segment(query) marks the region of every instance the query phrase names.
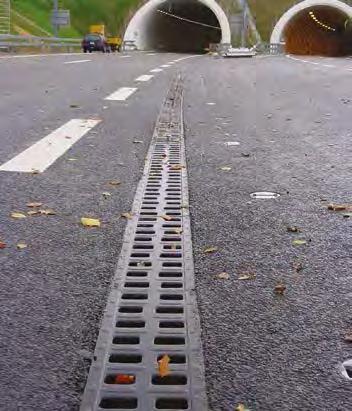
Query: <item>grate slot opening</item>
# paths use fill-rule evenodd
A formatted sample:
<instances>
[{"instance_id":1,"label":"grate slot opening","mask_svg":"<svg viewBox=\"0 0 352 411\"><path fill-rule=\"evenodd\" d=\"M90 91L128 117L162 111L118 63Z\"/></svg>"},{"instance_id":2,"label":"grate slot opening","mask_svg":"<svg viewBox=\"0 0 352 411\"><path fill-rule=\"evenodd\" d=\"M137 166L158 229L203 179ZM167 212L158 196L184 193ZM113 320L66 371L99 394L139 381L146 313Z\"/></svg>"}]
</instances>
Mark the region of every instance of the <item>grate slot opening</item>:
<instances>
[{"instance_id":1,"label":"grate slot opening","mask_svg":"<svg viewBox=\"0 0 352 411\"><path fill-rule=\"evenodd\" d=\"M154 246L152 245L146 245L136 244L138 245L133 245L133 249L141 250L145 249L146 250L150 250L154 249Z\"/></svg>"},{"instance_id":2,"label":"grate slot opening","mask_svg":"<svg viewBox=\"0 0 352 411\"><path fill-rule=\"evenodd\" d=\"M134 252L136 253L132 253L131 256L131 258L148 258L150 257L150 253Z\"/></svg>"},{"instance_id":3,"label":"grate slot opening","mask_svg":"<svg viewBox=\"0 0 352 411\"><path fill-rule=\"evenodd\" d=\"M183 300L183 298L184 298L182 294L161 294L160 297L161 300L170 300L170 301L174 300L176 301Z\"/></svg>"},{"instance_id":4,"label":"grate slot opening","mask_svg":"<svg viewBox=\"0 0 352 411\"><path fill-rule=\"evenodd\" d=\"M123 410L130 409L137 409L138 403L137 399L132 397L122 397L118 398L103 398L100 402L99 407L103 409L119 409Z\"/></svg>"},{"instance_id":5,"label":"grate slot opening","mask_svg":"<svg viewBox=\"0 0 352 411\"><path fill-rule=\"evenodd\" d=\"M165 250L171 250L175 251L183 249L182 248L182 246L180 245L164 245L163 248Z\"/></svg>"},{"instance_id":6,"label":"grate slot opening","mask_svg":"<svg viewBox=\"0 0 352 411\"><path fill-rule=\"evenodd\" d=\"M118 311L121 313L142 313L143 311L143 307L135 306L121 306Z\"/></svg>"},{"instance_id":7,"label":"grate slot opening","mask_svg":"<svg viewBox=\"0 0 352 411\"><path fill-rule=\"evenodd\" d=\"M144 277L148 276L148 272L144 271L128 271L126 275L128 276L126 277Z\"/></svg>"},{"instance_id":8,"label":"grate slot opening","mask_svg":"<svg viewBox=\"0 0 352 411\"><path fill-rule=\"evenodd\" d=\"M161 375L153 375L152 378L152 384L155 385L186 385L187 383L187 376L182 374L170 374L163 377L159 376Z\"/></svg>"},{"instance_id":9,"label":"grate slot opening","mask_svg":"<svg viewBox=\"0 0 352 411\"><path fill-rule=\"evenodd\" d=\"M161 288L182 288L183 286L184 285L180 282L164 282L161 284Z\"/></svg>"},{"instance_id":10,"label":"grate slot opening","mask_svg":"<svg viewBox=\"0 0 352 411\"><path fill-rule=\"evenodd\" d=\"M140 262L136 261L133 261L129 263L129 266L132 267L151 267L152 265L152 263L150 262L138 261Z\"/></svg>"},{"instance_id":11,"label":"grate slot opening","mask_svg":"<svg viewBox=\"0 0 352 411\"><path fill-rule=\"evenodd\" d=\"M162 278L167 278L178 277L182 277L183 275L183 273L182 272L162 271L159 273L159 277Z\"/></svg>"},{"instance_id":12,"label":"grate slot opening","mask_svg":"<svg viewBox=\"0 0 352 411\"><path fill-rule=\"evenodd\" d=\"M117 353L119 354L111 354L109 357L109 362L112 363L125 363L123 364L131 363L135 364L136 363L141 363L142 361L142 355L138 354L127 353L125 354Z\"/></svg>"},{"instance_id":13,"label":"grate slot opening","mask_svg":"<svg viewBox=\"0 0 352 411\"><path fill-rule=\"evenodd\" d=\"M155 337L154 342L155 345L185 345L185 339L184 337L176 336L157 336L159 337Z\"/></svg>"},{"instance_id":14,"label":"grate slot opening","mask_svg":"<svg viewBox=\"0 0 352 411\"><path fill-rule=\"evenodd\" d=\"M183 314L184 312L184 308L181 306L158 306L156 309L156 313L159 314Z\"/></svg>"},{"instance_id":15,"label":"grate slot opening","mask_svg":"<svg viewBox=\"0 0 352 411\"><path fill-rule=\"evenodd\" d=\"M137 228L154 228L154 224L139 224L138 223Z\"/></svg>"},{"instance_id":16,"label":"grate slot opening","mask_svg":"<svg viewBox=\"0 0 352 411\"><path fill-rule=\"evenodd\" d=\"M162 265L164 267L182 267L182 262L163 262Z\"/></svg>"},{"instance_id":17,"label":"grate slot opening","mask_svg":"<svg viewBox=\"0 0 352 411\"><path fill-rule=\"evenodd\" d=\"M183 321L174 321L168 320L170 321L164 321L164 320L159 322L159 328L184 328L185 326Z\"/></svg>"},{"instance_id":18,"label":"grate slot opening","mask_svg":"<svg viewBox=\"0 0 352 411\"><path fill-rule=\"evenodd\" d=\"M155 231L153 230L137 230L136 233L138 235L154 235L155 233Z\"/></svg>"},{"instance_id":19,"label":"grate slot opening","mask_svg":"<svg viewBox=\"0 0 352 411\"><path fill-rule=\"evenodd\" d=\"M179 237L162 237L162 240L160 241L167 242L181 242L181 238Z\"/></svg>"},{"instance_id":20,"label":"grate slot opening","mask_svg":"<svg viewBox=\"0 0 352 411\"><path fill-rule=\"evenodd\" d=\"M124 336L120 335L114 337L112 343L116 345L136 345L140 343L140 338L137 336Z\"/></svg>"},{"instance_id":21,"label":"grate slot opening","mask_svg":"<svg viewBox=\"0 0 352 411\"><path fill-rule=\"evenodd\" d=\"M122 299L127 300L144 300L148 299L148 294L136 293L131 294L125 293L123 294L122 295Z\"/></svg>"},{"instance_id":22,"label":"grate slot opening","mask_svg":"<svg viewBox=\"0 0 352 411\"><path fill-rule=\"evenodd\" d=\"M135 237L135 241L145 241L147 242L152 241L152 237L141 236L139 237Z\"/></svg>"},{"instance_id":23,"label":"grate slot opening","mask_svg":"<svg viewBox=\"0 0 352 411\"><path fill-rule=\"evenodd\" d=\"M145 328L145 321L137 320L119 320L118 322L117 320L116 327L119 328Z\"/></svg>"},{"instance_id":24,"label":"grate slot opening","mask_svg":"<svg viewBox=\"0 0 352 411\"><path fill-rule=\"evenodd\" d=\"M187 410L188 408L188 402L186 399L176 398L158 398L156 401L155 405L156 409L165 410Z\"/></svg>"}]
</instances>

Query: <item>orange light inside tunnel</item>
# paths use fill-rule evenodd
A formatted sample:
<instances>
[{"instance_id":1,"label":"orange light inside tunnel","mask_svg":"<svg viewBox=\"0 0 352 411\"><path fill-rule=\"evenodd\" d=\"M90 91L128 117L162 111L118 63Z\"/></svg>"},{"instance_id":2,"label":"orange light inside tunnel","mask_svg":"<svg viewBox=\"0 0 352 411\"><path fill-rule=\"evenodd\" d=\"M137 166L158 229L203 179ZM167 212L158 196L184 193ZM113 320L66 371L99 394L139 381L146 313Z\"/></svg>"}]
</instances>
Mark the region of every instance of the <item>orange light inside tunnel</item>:
<instances>
[{"instance_id":1,"label":"orange light inside tunnel","mask_svg":"<svg viewBox=\"0 0 352 411\"><path fill-rule=\"evenodd\" d=\"M286 51L291 54L308 55L339 56L345 55L351 53L352 39L351 33L345 29L345 23L348 18L342 11L330 6L318 6L311 9L304 10L291 19L285 28L284 35L286 47Z\"/></svg>"}]
</instances>

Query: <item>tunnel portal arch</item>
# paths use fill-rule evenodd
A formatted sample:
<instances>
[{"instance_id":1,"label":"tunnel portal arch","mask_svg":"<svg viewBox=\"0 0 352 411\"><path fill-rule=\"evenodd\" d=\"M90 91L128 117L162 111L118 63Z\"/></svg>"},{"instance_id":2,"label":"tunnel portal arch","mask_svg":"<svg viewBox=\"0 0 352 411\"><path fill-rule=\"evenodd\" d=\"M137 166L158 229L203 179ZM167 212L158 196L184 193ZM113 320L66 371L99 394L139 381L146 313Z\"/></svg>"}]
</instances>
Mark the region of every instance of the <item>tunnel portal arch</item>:
<instances>
[{"instance_id":1,"label":"tunnel portal arch","mask_svg":"<svg viewBox=\"0 0 352 411\"><path fill-rule=\"evenodd\" d=\"M344 32L344 22L348 19L352 19L352 7L341 1L337 0L304 0L294 6L284 13L275 26L270 39L271 44L285 43L287 52L291 52L292 44L292 37L297 35L296 44L300 43L295 54L316 54L337 55L346 54L351 51L346 49L346 45L350 40L351 34ZM324 28L325 17L334 15L333 19L336 23L336 29L330 28L328 21ZM315 14L323 16L323 21L309 19L309 13L315 18ZM323 45L318 43L322 43L325 41L330 44ZM325 27L326 33L321 32ZM313 23L316 23L315 31Z\"/></svg>"},{"instance_id":2,"label":"tunnel portal arch","mask_svg":"<svg viewBox=\"0 0 352 411\"><path fill-rule=\"evenodd\" d=\"M197 5L207 9L213 16L216 24L220 29L216 38L220 44L231 44L231 31L229 21L224 11L215 0L148 0L134 15L128 25L124 35L124 41L133 41L139 50L146 50L155 48L149 32L151 28L151 21L156 14L160 7L164 7L169 4L176 5L184 4L185 7L189 7L193 4L195 6ZM211 28L209 23L209 30L217 30ZM192 19L196 21L200 19L194 18Z\"/></svg>"}]
</instances>

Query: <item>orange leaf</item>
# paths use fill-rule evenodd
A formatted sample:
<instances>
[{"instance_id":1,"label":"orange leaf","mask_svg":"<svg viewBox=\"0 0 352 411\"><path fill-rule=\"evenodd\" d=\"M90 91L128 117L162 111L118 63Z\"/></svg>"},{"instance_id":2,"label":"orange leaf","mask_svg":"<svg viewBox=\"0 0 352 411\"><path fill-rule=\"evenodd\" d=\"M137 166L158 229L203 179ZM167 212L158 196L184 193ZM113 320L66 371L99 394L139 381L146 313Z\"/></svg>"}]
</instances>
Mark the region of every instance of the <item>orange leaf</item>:
<instances>
[{"instance_id":1,"label":"orange leaf","mask_svg":"<svg viewBox=\"0 0 352 411\"><path fill-rule=\"evenodd\" d=\"M164 355L158 362L158 367L159 375L162 377L164 377L170 374L170 367L169 369L170 358L168 355Z\"/></svg>"},{"instance_id":2,"label":"orange leaf","mask_svg":"<svg viewBox=\"0 0 352 411\"><path fill-rule=\"evenodd\" d=\"M0 249L2 249L6 248L6 243L2 242L1 240L0 243Z\"/></svg>"},{"instance_id":3,"label":"orange leaf","mask_svg":"<svg viewBox=\"0 0 352 411\"><path fill-rule=\"evenodd\" d=\"M135 377L134 375L124 374L116 374L114 382L117 384L133 384L135 381Z\"/></svg>"}]
</instances>

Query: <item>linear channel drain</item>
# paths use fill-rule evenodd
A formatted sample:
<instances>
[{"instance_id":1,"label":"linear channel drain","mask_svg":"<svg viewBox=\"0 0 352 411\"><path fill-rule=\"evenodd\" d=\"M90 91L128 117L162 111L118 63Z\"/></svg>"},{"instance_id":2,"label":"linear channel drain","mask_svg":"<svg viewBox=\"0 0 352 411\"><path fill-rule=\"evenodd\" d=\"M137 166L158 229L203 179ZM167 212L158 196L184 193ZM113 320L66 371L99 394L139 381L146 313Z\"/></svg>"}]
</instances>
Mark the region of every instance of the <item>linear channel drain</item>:
<instances>
[{"instance_id":1,"label":"linear channel drain","mask_svg":"<svg viewBox=\"0 0 352 411\"><path fill-rule=\"evenodd\" d=\"M207 411L207 403L205 391L203 361L200 340L200 328L194 289L194 275L188 199L188 187L185 158L182 104L182 81L178 76L173 82L162 107L154 132L143 175L137 189L132 211L133 218L128 222L116 273L98 339L80 411L127 410L147 411L172 410ZM166 355L170 358L170 374L162 378L158 373L158 361Z\"/></svg>"}]
</instances>

